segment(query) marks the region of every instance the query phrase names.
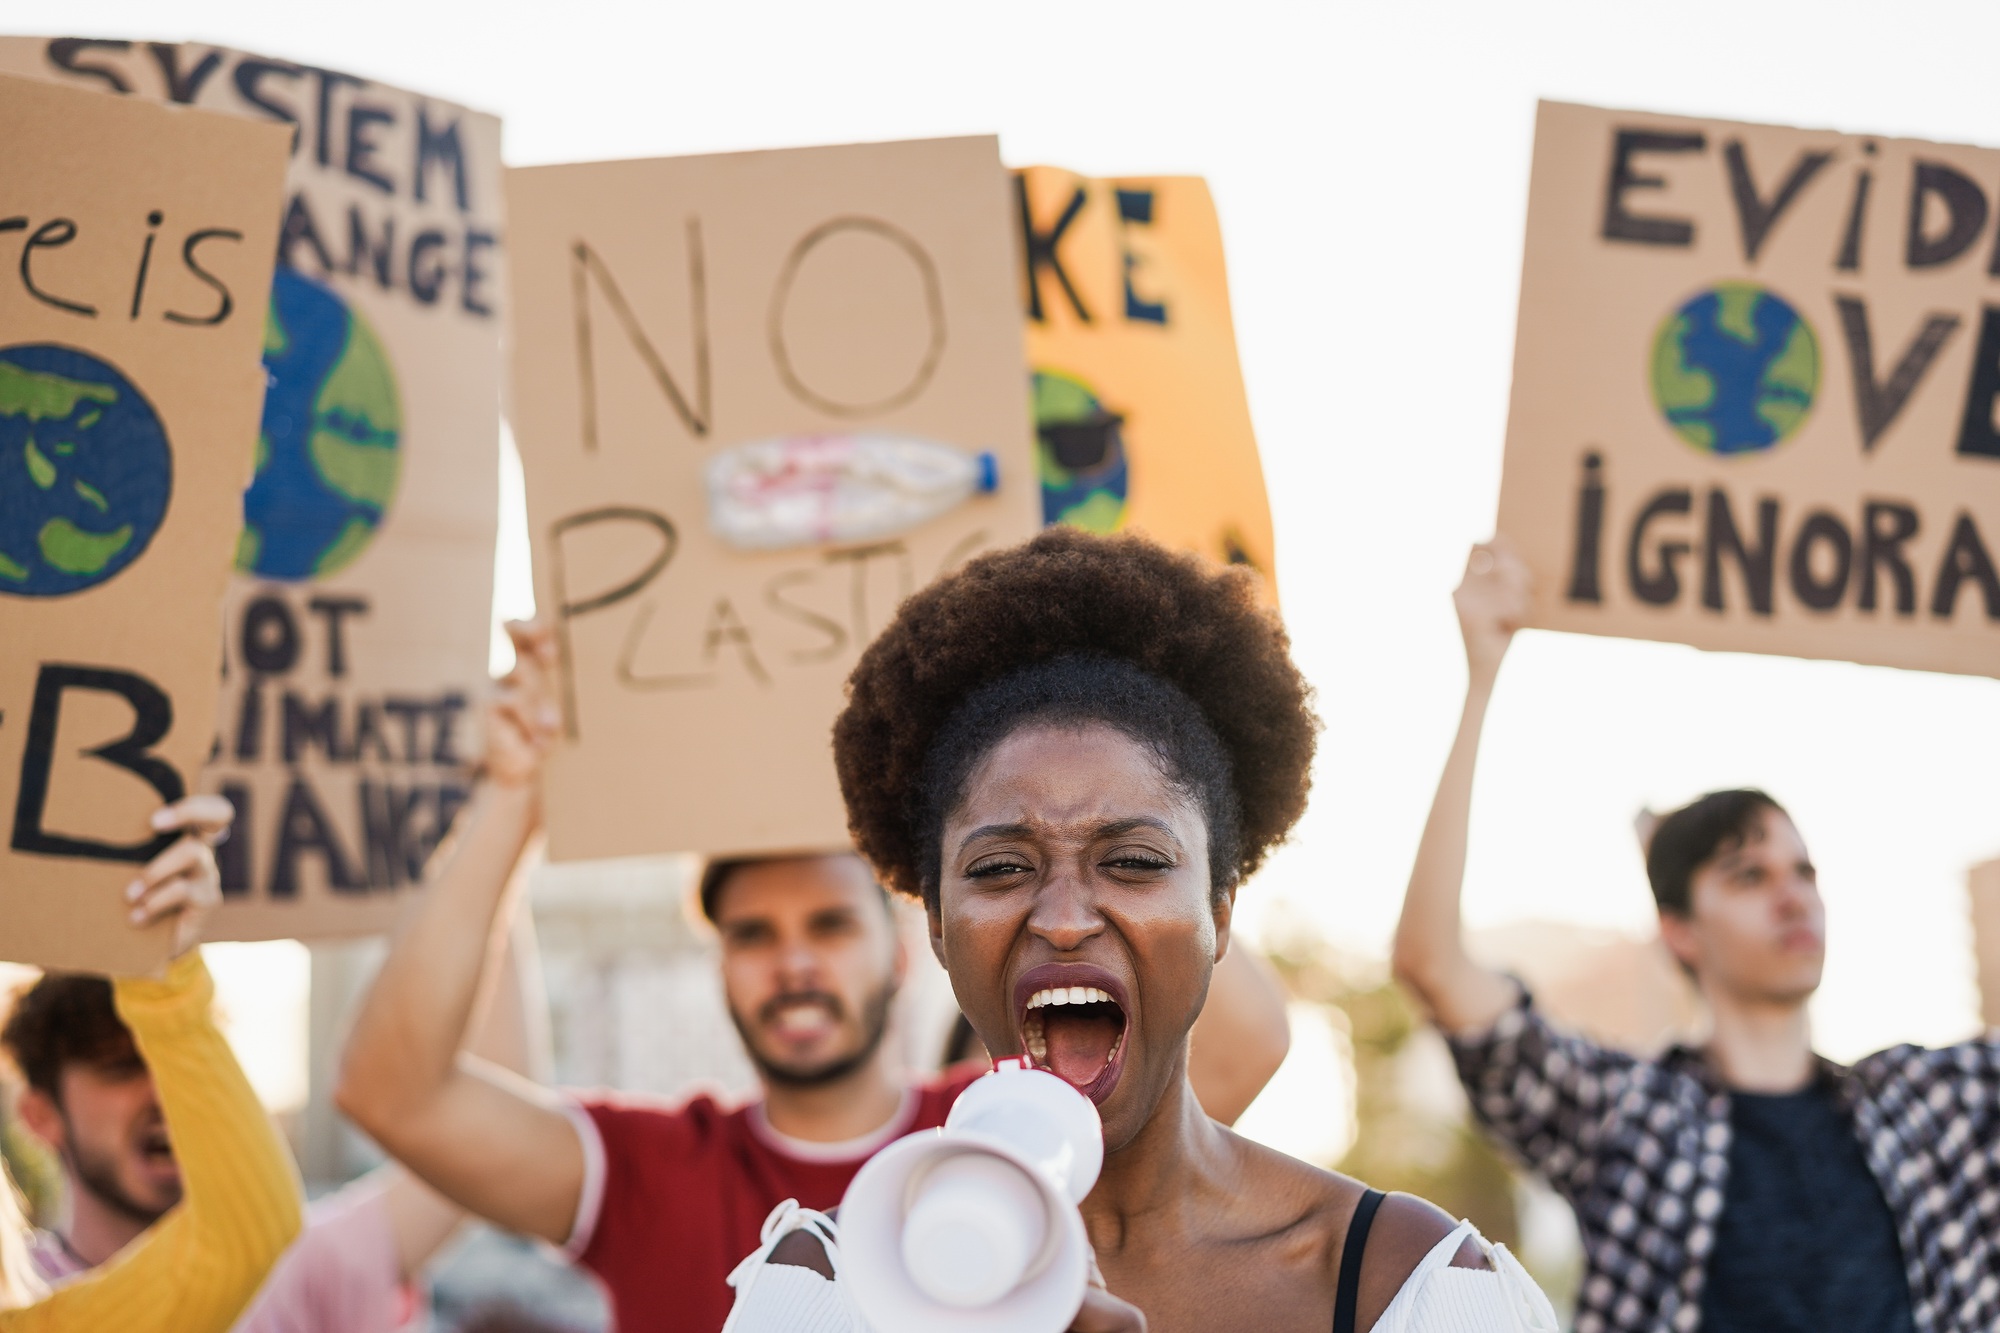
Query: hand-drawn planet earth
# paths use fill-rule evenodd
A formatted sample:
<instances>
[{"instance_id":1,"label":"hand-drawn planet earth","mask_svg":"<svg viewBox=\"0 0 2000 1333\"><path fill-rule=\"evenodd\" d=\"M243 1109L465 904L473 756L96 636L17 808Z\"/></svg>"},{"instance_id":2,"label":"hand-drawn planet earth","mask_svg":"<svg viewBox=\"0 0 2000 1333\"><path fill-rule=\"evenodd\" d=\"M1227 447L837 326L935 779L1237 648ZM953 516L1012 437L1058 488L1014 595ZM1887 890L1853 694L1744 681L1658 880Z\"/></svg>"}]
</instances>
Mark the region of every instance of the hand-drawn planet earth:
<instances>
[{"instance_id":1,"label":"hand-drawn planet earth","mask_svg":"<svg viewBox=\"0 0 2000 1333\"><path fill-rule=\"evenodd\" d=\"M1037 463L1042 489L1045 526L1062 523L1097 533L1113 533L1123 527L1128 507L1129 469L1122 433L1123 417L1106 409L1094 391L1079 378L1054 370L1035 370L1031 379L1037 438Z\"/></svg>"},{"instance_id":2,"label":"hand-drawn planet earth","mask_svg":"<svg viewBox=\"0 0 2000 1333\"><path fill-rule=\"evenodd\" d=\"M1812 328L1787 301L1762 286L1745 282L1722 282L1692 297L1662 323L1654 340L1650 375L1655 402L1670 427L1695 448L1718 455L1766 451L1795 434L1810 410L1819 384L1820 354Z\"/></svg>"},{"instance_id":3,"label":"hand-drawn planet earth","mask_svg":"<svg viewBox=\"0 0 2000 1333\"><path fill-rule=\"evenodd\" d=\"M275 273L263 354L268 379L254 478L244 497L244 523L236 558L238 568L265 578L296 581L326 576L350 564L369 544L386 514L400 478L402 419L396 379L382 344L368 324L329 287L282 266Z\"/></svg>"},{"instance_id":4,"label":"hand-drawn planet earth","mask_svg":"<svg viewBox=\"0 0 2000 1333\"><path fill-rule=\"evenodd\" d=\"M153 407L118 369L86 352L54 344L23 344L0 349L0 592L37 597L63 596L103 583L131 564L144 551L166 514L172 485L172 457L165 431Z\"/></svg>"}]
</instances>

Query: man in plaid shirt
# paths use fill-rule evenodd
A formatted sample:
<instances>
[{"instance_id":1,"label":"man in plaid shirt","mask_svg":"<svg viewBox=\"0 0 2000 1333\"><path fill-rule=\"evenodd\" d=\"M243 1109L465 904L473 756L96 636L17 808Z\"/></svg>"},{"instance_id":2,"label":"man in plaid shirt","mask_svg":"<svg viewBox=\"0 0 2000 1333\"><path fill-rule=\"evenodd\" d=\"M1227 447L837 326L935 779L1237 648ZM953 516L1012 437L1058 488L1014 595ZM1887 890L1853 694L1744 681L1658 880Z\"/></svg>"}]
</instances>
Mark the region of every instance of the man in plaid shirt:
<instances>
[{"instance_id":1,"label":"man in plaid shirt","mask_svg":"<svg viewBox=\"0 0 2000 1333\"><path fill-rule=\"evenodd\" d=\"M1805 847L1785 811L1760 791L1715 792L1659 821L1646 858L1664 942L1695 980L1713 1019L1704 1048L1676 1047L1651 1060L1612 1050L1550 1025L1518 982L1475 963L1464 950L1459 912L1474 765L1486 706L1509 640L1528 610L1528 573L1503 537L1474 550L1456 599L1471 671L1465 712L1419 850L1396 939L1396 973L1422 996L1448 1037L1477 1117L1573 1204L1588 1258L1576 1319L1578 1333L1632 1330L1720 1333L1991 1333L2000 1327L2000 1036L1938 1050L1899 1045L1844 1069L1813 1054L1806 1012L1824 963L1824 912Z\"/></svg>"}]
</instances>

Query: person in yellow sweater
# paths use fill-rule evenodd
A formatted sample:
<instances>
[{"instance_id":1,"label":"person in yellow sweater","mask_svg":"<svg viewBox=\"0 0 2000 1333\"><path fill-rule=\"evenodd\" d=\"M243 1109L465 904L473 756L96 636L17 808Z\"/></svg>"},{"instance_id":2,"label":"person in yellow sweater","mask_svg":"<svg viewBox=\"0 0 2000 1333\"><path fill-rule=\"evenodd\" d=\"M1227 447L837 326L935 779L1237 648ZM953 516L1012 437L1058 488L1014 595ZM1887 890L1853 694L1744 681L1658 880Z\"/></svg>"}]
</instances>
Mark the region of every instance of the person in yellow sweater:
<instances>
[{"instance_id":1,"label":"person in yellow sweater","mask_svg":"<svg viewBox=\"0 0 2000 1333\"><path fill-rule=\"evenodd\" d=\"M90 1275L47 1292L24 1263L23 1224L10 1184L0 1173L0 1333L226 1333L301 1228L303 1194L289 1154L212 1019L213 984L197 948L201 923L222 899L211 842L229 823L231 808L220 797L194 796L164 808L153 817L156 830L181 830L184 836L146 866L129 890L135 927L171 919L174 932L173 960L160 978L119 978L115 983L116 1004L153 1076L184 1183L183 1200L167 1218Z\"/></svg>"}]
</instances>

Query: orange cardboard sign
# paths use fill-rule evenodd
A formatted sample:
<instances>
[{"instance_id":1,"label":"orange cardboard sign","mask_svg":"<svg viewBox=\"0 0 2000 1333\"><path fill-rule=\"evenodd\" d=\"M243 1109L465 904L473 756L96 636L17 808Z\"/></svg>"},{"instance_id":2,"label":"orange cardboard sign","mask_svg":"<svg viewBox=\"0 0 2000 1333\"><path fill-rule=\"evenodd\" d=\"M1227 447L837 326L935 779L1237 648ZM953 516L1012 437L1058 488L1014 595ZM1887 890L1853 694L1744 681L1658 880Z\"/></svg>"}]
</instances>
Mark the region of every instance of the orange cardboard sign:
<instances>
[{"instance_id":1,"label":"orange cardboard sign","mask_svg":"<svg viewBox=\"0 0 2000 1333\"><path fill-rule=\"evenodd\" d=\"M1219 221L1205 181L1187 177L1091 179L1049 166L1017 171L1015 188L1044 519L1102 532L1132 529L1174 546L1259 569L1275 597L1272 523L1237 355Z\"/></svg>"}]
</instances>

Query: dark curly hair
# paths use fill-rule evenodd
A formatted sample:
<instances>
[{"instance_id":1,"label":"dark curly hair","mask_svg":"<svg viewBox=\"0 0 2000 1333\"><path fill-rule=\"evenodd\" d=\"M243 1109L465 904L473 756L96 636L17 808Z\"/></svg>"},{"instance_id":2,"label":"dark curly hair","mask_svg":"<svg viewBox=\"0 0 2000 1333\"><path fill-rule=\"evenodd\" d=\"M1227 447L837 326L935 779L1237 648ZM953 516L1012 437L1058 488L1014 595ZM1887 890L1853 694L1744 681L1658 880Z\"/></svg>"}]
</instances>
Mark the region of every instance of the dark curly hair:
<instances>
[{"instance_id":1,"label":"dark curly hair","mask_svg":"<svg viewBox=\"0 0 2000 1333\"><path fill-rule=\"evenodd\" d=\"M111 983L101 976L51 972L17 991L0 1033L0 1045L28 1086L60 1100L60 1073L65 1065L96 1063L130 1053L134 1039L116 1009Z\"/></svg>"},{"instance_id":2,"label":"dark curly hair","mask_svg":"<svg viewBox=\"0 0 2000 1333\"><path fill-rule=\"evenodd\" d=\"M980 557L907 599L889 627L865 651L847 683L848 703L833 727L836 765L856 845L892 889L936 904L941 826L979 759L1021 724L1030 720L1104 721L1152 748L1168 777L1195 799L1210 823L1212 880L1218 893L1253 873L1304 811L1318 726L1307 685L1289 656L1287 635L1275 616L1259 604L1252 574L1173 552L1137 536L1102 537L1058 526L1014 548Z\"/></svg>"}]
</instances>

